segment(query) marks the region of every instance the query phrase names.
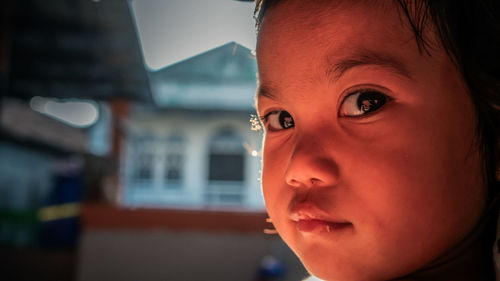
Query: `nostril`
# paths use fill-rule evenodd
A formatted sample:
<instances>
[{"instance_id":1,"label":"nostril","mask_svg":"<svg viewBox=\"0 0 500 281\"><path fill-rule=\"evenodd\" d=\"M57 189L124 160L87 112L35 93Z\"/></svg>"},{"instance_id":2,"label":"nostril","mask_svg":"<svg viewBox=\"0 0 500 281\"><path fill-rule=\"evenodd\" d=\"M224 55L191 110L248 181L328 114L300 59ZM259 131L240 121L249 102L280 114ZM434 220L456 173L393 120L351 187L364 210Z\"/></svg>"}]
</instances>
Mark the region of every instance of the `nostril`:
<instances>
[{"instance_id":1,"label":"nostril","mask_svg":"<svg viewBox=\"0 0 500 281\"><path fill-rule=\"evenodd\" d=\"M321 154L325 151L320 148L314 150L309 146L313 145L307 145L307 148L305 144L300 147L296 148L287 165L284 175L284 180L287 185L291 187L302 188L300 187L310 188L308 187L330 186L335 185L339 176L337 163L334 159Z\"/></svg>"},{"instance_id":2,"label":"nostril","mask_svg":"<svg viewBox=\"0 0 500 281\"><path fill-rule=\"evenodd\" d=\"M286 181L288 185L295 187L299 187L301 184L298 180L291 178L292 179L287 179Z\"/></svg>"},{"instance_id":3,"label":"nostril","mask_svg":"<svg viewBox=\"0 0 500 281\"><path fill-rule=\"evenodd\" d=\"M311 185L312 185L318 184L322 181L316 178L312 178L310 179Z\"/></svg>"},{"instance_id":4,"label":"nostril","mask_svg":"<svg viewBox=\"0 0 500 281\"><path fill-rule=\"evenodd\" d=\"M296 187L311 187L317 185L318 185L322 182L321 180L317 178L313 178L301 180L298 180L294 178L290 178L292 179L287 179L286 181L289 186Z\"/></svg>"}]
</instances>

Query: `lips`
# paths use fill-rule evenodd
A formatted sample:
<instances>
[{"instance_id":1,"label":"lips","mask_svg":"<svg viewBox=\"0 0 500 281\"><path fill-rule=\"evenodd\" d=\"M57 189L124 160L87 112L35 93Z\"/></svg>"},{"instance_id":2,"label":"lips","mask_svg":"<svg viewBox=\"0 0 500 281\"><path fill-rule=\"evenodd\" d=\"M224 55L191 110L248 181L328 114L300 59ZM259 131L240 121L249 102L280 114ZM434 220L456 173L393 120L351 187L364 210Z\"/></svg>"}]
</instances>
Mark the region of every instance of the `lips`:
<instances>
[{"instance_id":1,"label":"lips","mask_svg":"<svg viewBox=\"0 0 500 281\"><path fill-rule=\"evenodd\" d=\"M334 233L352 226L351 222L338 218L334 218L325 211L319 208L312 203L306 202L302 202L297 204L292 204L290 210L289 214L290 214L289 218L295 223L298 231L304 233Z\"/></svg>"},{"instance_id":2,"label":"lips","mask_svg":"<svg viewBox=\"0 0 500 281\"><path fill-rule=\"evenodd\" d=\"M320 220L300 220L296 222L297 230L303 233L333 233L338 232L352 226L352 223L341 223L331 222Z\"/></svg>"}]
</instances>

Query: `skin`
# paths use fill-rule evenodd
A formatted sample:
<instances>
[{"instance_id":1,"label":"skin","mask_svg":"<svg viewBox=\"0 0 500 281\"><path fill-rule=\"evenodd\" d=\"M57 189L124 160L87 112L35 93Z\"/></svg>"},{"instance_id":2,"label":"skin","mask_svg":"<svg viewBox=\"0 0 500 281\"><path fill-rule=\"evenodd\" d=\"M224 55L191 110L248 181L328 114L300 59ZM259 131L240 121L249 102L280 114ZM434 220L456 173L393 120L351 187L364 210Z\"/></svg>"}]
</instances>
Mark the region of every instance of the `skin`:
<instances>
[{"instance_id":1,"label":"skin","mask_svg":"<svg viewBox=\"0 0 500 281\"><path fill-rule=\"evenodd\" d=\"M475 114L469 95L459 74L432 33L426 34L432 43L429 54L419 51L413 33L395 4L385 1L385 6L375 2L371 4L335 3L328 1L304 1L286 0L267 11L258 37L257 56L260 83L256 101L259 115L263 117L264 137L262 183L266 206L275 228L311 273L325 280L390 280L404 276L427 265L458 244L476 225L484 210L486 193L481 177L481 162L475 143ZM388 96L386 103L375 111L359 116L346 116L356 104L345 97L359 89L373 89ZM311 210L328 223L337 222L327 231L317 227L307 232L291 217L298 210ZM284 130L279 122L280 111L289 112L295 125Z\"/></svg>"}]
</instances>

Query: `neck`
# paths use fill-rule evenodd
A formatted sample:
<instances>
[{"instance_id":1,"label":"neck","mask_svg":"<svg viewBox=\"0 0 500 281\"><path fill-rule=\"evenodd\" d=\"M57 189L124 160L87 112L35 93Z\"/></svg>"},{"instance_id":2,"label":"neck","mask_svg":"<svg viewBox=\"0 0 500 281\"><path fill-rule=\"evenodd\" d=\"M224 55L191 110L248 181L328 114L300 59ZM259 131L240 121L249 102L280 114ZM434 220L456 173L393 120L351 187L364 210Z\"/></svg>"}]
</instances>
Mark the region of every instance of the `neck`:
<instances>
[{"instance_id":1,"label":"neck","mask_svg":"<svg viewBox=\"0 0 500 281\"><path fill-rule=\"evenodd\" d=\"M495 279L492 251L493 241L495 240L496 228L496 224L498 213L498 199L494 201L485 212L483 217L473 231L456 246L425 267L397 281L420 281L424 280L429 281L468 281L472 280L479 281L491 281Z\"/></svg>"},{"instance_id":2,"label":"neck","mask_svg":"<svg viewBox=\"0 0 500 281\"><path fill-rule=\"evenodd\" d=\"M479 281L490 281L494 280L493 264L492 263L491 250L487 252L487 248L482 241L475 241L475 243L470 243L467 248L453 256L446 256L446 259L439 259L441 261L412 274L405 278L401 279L401 281L435 281L468 281L472 280Z\"/></svg>"}]
</instances>

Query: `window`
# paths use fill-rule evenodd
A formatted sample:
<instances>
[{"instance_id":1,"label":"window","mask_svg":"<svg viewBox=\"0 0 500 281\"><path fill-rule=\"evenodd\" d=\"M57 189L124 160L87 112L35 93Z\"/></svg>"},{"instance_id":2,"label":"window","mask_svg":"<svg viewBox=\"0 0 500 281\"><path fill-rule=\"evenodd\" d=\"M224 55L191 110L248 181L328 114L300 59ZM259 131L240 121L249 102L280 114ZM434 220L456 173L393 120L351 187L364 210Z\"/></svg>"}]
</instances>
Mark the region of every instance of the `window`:
<instances>
[{"instance_id":1,"label":"window","mask_svg":"<svg viewBox=\"0 0 500 281\"><path fill-rule=\"evenodd\" d=\"M235 132L229 129L226 129L219 132L210 142L209 168L208 177L209 182L205 197L208 204L237 204L242 203L243 199L244 165L245 155L241 140Z\"/></svg>"},{"instance_id":2,"label":"window","mask_svg":"<svg viewBox=\"0 0 500 281\"><path fill-rule=\"evenodd\" d=\"M184 174L185 144L184 138L178 135L174 135L167 138L149 135L149 136L140 135L133 138L132 145L131 164L132 168L130 172L131 178L132 188L137 189L150 189L161 196L162 190L173 189L178 189L182 186L182 182Z\"/></svg>"},{"instance_id":3,"label":"window","mask_svg":"<svg viewBox=\"0 0 500 281\"><path fill-rule=\"evenodd\" d=\"M184 145L185 142L183 138L179 136L172 136L167 139L165 147L164 162L164 172L163 170L164 186L167 188L180 188L182 184L184 161L184 156L185 152Z\"/></svg>"},{"instance_id":4,"label":"window","mask_svg":"<svg viewBox=\"0 0 500 281\"><path fill-rule=\"evenodd\" d=\"M243 154L241 153L235 154L227 153L214 152L210 154L210 169L209 180L214 181L243 181Z\"/></svg>"},{"instance_id":5,"label":"window","mask_svg":"<svg viewBox=\"0 0 500 281\"><path fill-rule=\"evenodd\" d=\"M142 188L151 187L154 177L154 167L155 163L154 159L155 155L155 148L154 138L149 136L143 136L139 137L136 137L132 144L133 155L132 160L133 165L132 178L136 186Z\"/></svg>"}]
</instances>

